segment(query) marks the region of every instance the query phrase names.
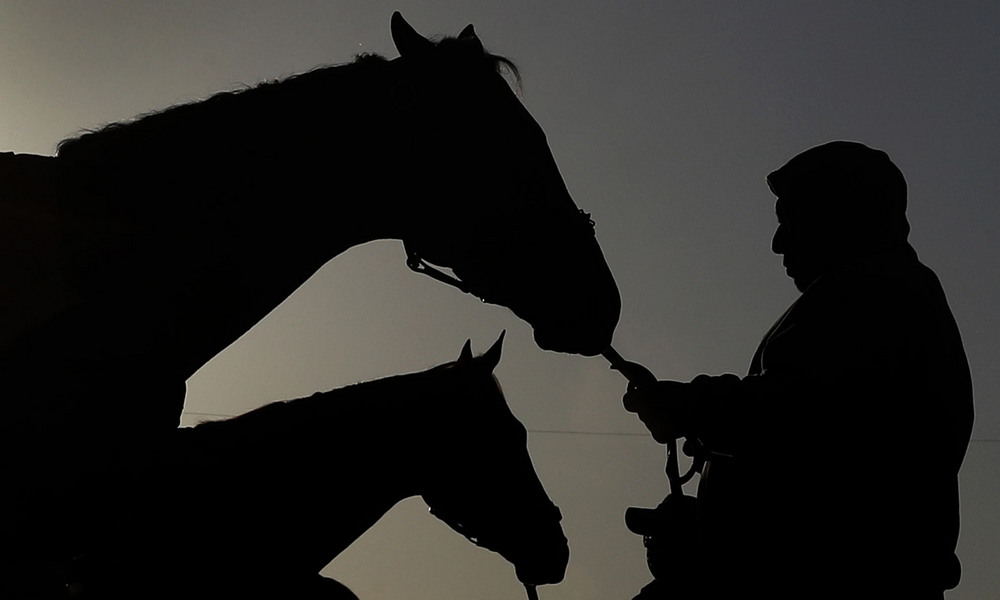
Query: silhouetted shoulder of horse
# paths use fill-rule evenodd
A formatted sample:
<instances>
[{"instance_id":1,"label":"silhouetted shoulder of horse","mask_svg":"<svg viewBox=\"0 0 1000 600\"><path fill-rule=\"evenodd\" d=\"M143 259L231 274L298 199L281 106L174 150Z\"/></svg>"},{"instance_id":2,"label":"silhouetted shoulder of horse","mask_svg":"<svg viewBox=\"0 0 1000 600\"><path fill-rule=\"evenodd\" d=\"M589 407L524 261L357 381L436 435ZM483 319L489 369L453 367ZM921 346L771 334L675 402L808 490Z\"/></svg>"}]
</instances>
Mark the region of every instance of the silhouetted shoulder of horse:
<instances>
[{"instance_id":1,"label":"silhouetted shoulder of horse","mask_svg":"<svg viewBox=\"0 0 1000 600\"><path fill-rule=\"evenodd\" d=\"M560 525L561 513L549 499L531 464L525 428L511 412L493 372L501 356L502 337L485 354L474 358L468 342L457 360L422 372L376 380L296 400L273 403L233 419L207 423L181 433L175 457L185 478L152 487L149 501L160 510L138 511L105 546L116 550L91 563L114 566L114 581L129 588L126 572L160 581L159 573L170 573L179 590L190 584L189 574L216 572L224 584L315 574L404 498L421 495L431 513L480 546L499 553L514 565L518 579L531 585L562 581L568 559L568 546ZM184 524L197 521L207 506L224 507L225 517L213 521L212 526L193 531Z\"/></svg>"}]
</instances>

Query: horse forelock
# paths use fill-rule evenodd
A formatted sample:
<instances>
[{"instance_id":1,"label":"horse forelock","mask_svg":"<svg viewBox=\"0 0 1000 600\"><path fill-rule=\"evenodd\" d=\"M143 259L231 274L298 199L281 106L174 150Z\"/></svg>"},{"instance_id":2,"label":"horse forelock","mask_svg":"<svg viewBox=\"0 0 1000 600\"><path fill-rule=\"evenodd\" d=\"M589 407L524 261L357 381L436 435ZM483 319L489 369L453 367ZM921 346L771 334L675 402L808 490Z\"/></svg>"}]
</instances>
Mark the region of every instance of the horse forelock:
<instances>
[{"instance_id":1,"label":"horse forelock","mask_svg":"<svg viewBox=\"0 0 1000 600\"><path fill-rule=\"evenodd\" d=\"M458 38L448 36L434 42L442 51L458 54L465 54L486 65L494 72L505 77L509 75L513 78L518 90L522 86L522 80L519 69L513 61L507 57L481 50Z\"/></svg>"},{"instance_id":2,"label":"horse forelock","mask_svg":"<svg viewBox=\"0 0 1000 600\"><path fill-rule=\"evenodd\" d=\"M470 44L455 37L448 36L429 41L444 54L469 59L474 63L478 63L485 69L497 74L511 82L514 90L519 92L523 86L523 82L519 69L514 61L505 56L478 49ZM356 56L354 62L386 62L387 58L377 53L364 53Z\"/></svg>"}]
</instances>

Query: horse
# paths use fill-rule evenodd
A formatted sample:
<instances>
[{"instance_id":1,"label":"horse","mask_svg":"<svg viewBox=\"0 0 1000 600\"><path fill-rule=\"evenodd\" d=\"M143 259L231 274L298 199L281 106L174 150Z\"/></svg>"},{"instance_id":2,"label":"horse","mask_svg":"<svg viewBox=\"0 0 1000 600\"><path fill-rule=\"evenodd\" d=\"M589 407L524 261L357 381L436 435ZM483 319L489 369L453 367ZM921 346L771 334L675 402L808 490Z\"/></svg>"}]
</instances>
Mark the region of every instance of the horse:
<instances>
[{"instance_id":1,"label":"horse","mask_svg":"<svg viewBox=\"0 0 1000 600\"><path fill-rule=\"evenodd\" d=\"M540 128L500 73L513 68L507 59L487 53L471 25L457 37L434 43L419 35L395 12L391 31L401 57L391 60L368 54L348 64L322 68L115 124L62 142L55 157L9 155L2 201L8 230L30 231L40 247L23 250L44 274L15 292L37 296L21 303L25 312L41 311L27 337L17 330L17 314L4 319L0 351L18 342L38 350L44 342L23 342L24 337L58 338L60 329L72 328L87 339L62 353L85 354L80 345L106 355L101 362L134 367L140 358L171 378L186 378L280 303L325 263L353 246L380 239L402 239L411 267L437 276L429 263L452 269L457 285L488 302L505 306L533 326L535 340L542 349L593 356L607 349L621 308L618 292L595 236L592 221L573 204Z\"/></svg>"},{"instance_id":2,"label":"horse","mask_svg":"<svg viewBox=\"0 0 1000 600\"><path fill-rule=\"evenodd\" d=\"M620 311L619 293L594 233L594 222L572 202L541 130L504 77L512 63L486 51L471 24L458 35L435 42L421 36L396 12L390 23L398 58L367 56L110 125L62 142L55 156L0 155L0 280L0 378L4 403L0 426L0 467L9 491L0 502L2 513L21 517L0 520L0 562L62 560L79 554L81 541L96 533L80 507L101 503L103 495L85 482L102 479L107 464L126 471L170 438L180 422L187 378L271 311L325 263L353 246L377 239L401 240L411 268L454 284L486 301L505 306L532 326L536 343L545 350L594 355L608 348Z\"/></svg>"},{"instance_id":3,"label":"horse","mask_svg":"<svg viewBox=\"0 0 1000 600\"><path fill-rule=\"evenodd\" d=\"M468 341L458 359L421 372L384 378L294 400L272 403L237 417L178 430L177 448L167 453L160 469L185 473L182 483L161 474L123 494L113 508L118 527L109 527L98 552L87 557L90 570L80 587L93 599L140 597L147 599L245 597L239 589L255 590L251 597L269 598L262 590L275 589L275 597L299 598L287 590L314 585L317 573L405 497L421 496L433 514L476 544L500 554L513 565L518 579L530 586L561 582L570 556L559 509L550 500L532 466L525 429L511 411L493 372L500 359L503 334L487 352L474 358ZM209 527L191 529L206 508L222 513Z\"/></svg>"}]
</instances>

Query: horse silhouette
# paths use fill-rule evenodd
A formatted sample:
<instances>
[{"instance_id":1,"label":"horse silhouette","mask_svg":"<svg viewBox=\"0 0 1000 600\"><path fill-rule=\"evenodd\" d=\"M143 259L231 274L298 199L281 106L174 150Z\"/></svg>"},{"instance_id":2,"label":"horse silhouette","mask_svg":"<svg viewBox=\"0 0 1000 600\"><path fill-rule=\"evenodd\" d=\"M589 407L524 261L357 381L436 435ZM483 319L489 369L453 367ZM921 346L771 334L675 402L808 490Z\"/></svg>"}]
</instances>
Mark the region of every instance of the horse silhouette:
<instances>
[{"instance_id":1,"label":"horse silhouette","mask_svg":"<svg viewBox=\"0 0 1000 600\"><path fill-rule=\"evenodd\" d=\"M88 512L106 501L103 484L143 465L177 429L187 378L271 311L326 262L355 245L378 239L402 239L411 267L447 280L429 264L450 268L464 290L509 309L532 325L536 342L544 349L592 355L607 349L620 312L620 297L587 215L574 205L540 129L503 76L510 61L487 52L470 25L459 36L432 43L395 14L391 26L398 59L363 56L348 64L323 68L112 125L61 143L56 157L5 154L0 160L0 221L4 230L0 275L8 284L0 293L0 378L5 402L0 425L0 464L8 492L0 501L3 560L50 560L75 556L97 527Z\"/></svg>"},{"instance_id":2,"label":"horse silhouette","mask_svg":"<svg viewBox=\"0 0 1000 600\"><path fill-rule=\"evenodd\" d=\"M160 475L149 479L116 514L120 527L110 528L89 559L92 598L131 594L145 582L152 598L191 597L180 592L196 587L207 597L232 597L241 586L282 590L311 578L401 500L420 494L434 515L477 544L499 553L514 565L518 579L531 585L560 582L568 562L568 546L559 523L562 517L535 474L528 452L526 430L512 413L492 372L500 360L502 337L484 354L474 358L467 342L458 360L418 373L386 378L290 401L273 403L232 419L205 423L183 431L165 469L184 473L182 482ZM189 527L207 507L198 498L210 499L212 506L225 506L225 517L194 531Z\"/></svg>"}]
</instances>

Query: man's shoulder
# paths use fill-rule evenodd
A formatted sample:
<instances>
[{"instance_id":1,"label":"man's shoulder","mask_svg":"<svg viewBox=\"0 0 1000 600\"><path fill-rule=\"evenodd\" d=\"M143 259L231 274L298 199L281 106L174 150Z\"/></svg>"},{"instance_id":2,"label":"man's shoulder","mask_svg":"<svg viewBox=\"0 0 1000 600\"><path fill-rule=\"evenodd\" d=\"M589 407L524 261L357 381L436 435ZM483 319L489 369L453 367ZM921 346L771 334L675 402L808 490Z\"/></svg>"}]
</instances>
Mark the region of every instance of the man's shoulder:
<instances>
[{"instance_id":1,"label":"man's shoulder","mask_svg":"<svg viewBox=\"0 0 1000 600\"><path fill-rule=\"evenodd\" d=\"M907 245L892 251L868 256L845 264L820 277L804 294L804 296L830 297L838 301L851 303L856 300L872 302L899 294L910 294L926 292L941 286L934 271L921 262L911 247Z\"/></svg>"},{"instance_id":2,"label":"man's shoulder","mask_svg":"<svg viewBox=\"0 0 1000 600\"><path fill-rule=\"evenodd\" d=\"M912 252L881 256L876 256L849 264L821 276L806 290L790 309L784 319L785 326L800 325L837 331L842 335L849 335L860 328L873 327L883 328L929 309L937 302L936 297L940 295L940 285L934 272L922 264Z\"/></svg>"}]
</instances>

